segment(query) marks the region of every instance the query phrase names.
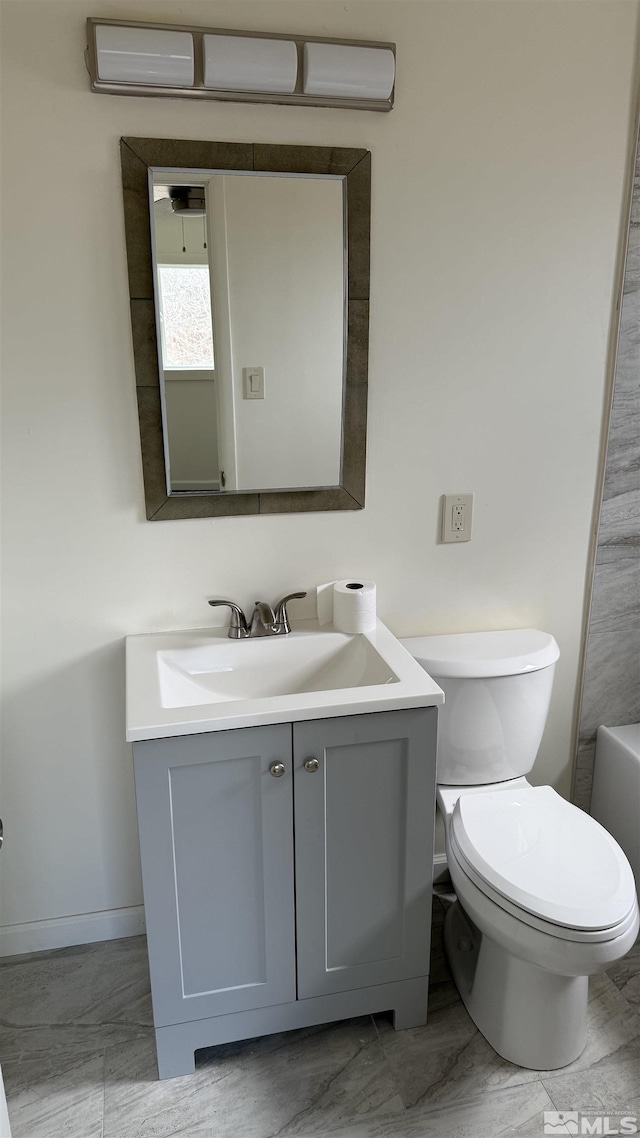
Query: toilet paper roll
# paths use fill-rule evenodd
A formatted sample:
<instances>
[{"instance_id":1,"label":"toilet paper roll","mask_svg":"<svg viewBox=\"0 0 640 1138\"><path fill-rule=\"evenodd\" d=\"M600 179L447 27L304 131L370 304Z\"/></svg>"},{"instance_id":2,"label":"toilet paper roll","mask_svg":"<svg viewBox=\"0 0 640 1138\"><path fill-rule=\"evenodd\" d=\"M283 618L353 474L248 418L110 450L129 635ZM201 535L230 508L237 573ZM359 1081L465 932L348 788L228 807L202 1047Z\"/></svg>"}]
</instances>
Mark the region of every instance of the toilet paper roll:
<instances>
[{"instance_id":1,"label":"toilet paper roll","mask_svg":"<svg viewBox=\"0 0 640 1138\"><path fill-rule=\"evenodd\" d=\"M374 582L354 579L348 579L333 583L333 626L338 631L351 634L357 634L372 631L376 626L376 586Z\"/></svg>"}]
</instances>

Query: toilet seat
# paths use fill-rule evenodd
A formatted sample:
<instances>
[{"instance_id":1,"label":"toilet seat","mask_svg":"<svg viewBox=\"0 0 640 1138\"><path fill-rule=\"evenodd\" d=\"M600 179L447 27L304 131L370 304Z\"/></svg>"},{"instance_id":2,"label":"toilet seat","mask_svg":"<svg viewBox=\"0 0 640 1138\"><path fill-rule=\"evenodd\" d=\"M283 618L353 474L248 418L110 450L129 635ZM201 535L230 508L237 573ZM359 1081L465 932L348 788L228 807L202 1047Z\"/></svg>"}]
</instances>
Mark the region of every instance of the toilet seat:
<instances>
[{"instance_id":1,"label":"toilet seat","mask_svg":"<svg viewBox=\"0 0 640 1138\"><path fill-rule=\"evenodd\" d=\"M461 868L486 895L527 923L568 940L609 940L620 934L635 912L635 883L628 863L618 844L595 820L561 798L551 787L531 787L527 785L476 794L461 794L452 814L449 838Z\"/></svg>"},{"instance_id":2,"label":"toilet seat","mask_svg":"<svg viewBox=\"0 0 640 1138\"><path fill-rule=\"evenodd\" d=\"M459 897L466 903L468 886L480 893L487 903L500 909L508 918L514 918L520 925L545 935L545 939L551 939L556 942L565 942L567 949L571 945L598 948L614 942L629 931L638 917L634 908L616 925L604 930L579 930L545 920L518 906L492 888L465 862L456 844L455 839L450 832L447 844L447 859L454 888Z\"/></svg>"}]
</instances>

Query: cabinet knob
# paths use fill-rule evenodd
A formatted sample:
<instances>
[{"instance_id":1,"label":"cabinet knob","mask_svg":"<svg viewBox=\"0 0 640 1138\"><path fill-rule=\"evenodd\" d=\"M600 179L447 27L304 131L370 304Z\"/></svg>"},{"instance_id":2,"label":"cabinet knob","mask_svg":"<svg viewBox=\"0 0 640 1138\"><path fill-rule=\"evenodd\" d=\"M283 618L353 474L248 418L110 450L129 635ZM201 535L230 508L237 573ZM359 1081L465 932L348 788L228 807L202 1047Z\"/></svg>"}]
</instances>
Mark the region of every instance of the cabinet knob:
<instances>
[{"instance_id":1,"label":"cabinet knob","mask_svg":"<svg viewBox=\"0 0 640 1138\"><path fill-rule=\"evenodd\" d=\"M269 773L274 777L278 778L283 776L285 772L285 765L281 762L273 762L269 767Z\"/></svg>"},{"instance_id":2,"label":"cabinet knob","mask_svg":"<svg viewBox=\"0 0 640 1138\"><path fill-rule=\"evenodd\" d=\"M319 767L319 763L318 759L314 757L310 757L304 761L304 769L310 773L314 773L318 771Z\"/></svg>"}]
</instances>

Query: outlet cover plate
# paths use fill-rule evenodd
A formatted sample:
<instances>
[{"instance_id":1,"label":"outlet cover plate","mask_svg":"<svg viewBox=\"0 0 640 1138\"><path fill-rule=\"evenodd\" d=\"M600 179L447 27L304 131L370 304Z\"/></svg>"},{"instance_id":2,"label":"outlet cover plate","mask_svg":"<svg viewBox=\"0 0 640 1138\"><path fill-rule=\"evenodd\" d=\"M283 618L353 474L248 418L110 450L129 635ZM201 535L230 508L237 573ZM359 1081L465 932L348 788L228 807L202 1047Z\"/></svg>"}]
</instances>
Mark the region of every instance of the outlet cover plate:
<instances>
[{"instance_id":1,"label":"outlet cover plate","mask_svg":"<svg viewBox=\"0 0 640 1138\"><path fill-rule=\"evenodd\" d=\"M473 493L443 495L442 520L441 539L442 543L466 542L471 540L473 504Z\"/></svg>"}]
</instances>

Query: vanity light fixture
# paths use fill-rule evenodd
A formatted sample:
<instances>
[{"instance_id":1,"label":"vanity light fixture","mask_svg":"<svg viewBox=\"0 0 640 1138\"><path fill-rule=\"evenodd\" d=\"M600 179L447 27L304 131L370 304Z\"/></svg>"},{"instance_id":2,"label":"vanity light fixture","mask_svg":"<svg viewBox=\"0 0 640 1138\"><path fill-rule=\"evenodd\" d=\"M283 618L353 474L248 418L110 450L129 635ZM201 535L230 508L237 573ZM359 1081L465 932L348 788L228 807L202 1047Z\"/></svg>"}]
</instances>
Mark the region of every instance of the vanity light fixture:
<instances>
[{"instance_id":1,"label":"vanity light fixture","mask_svg":"<svg viewBox=\"0 0 640 1138\"><path fill-rule=\"evenodd\" d=\"M392 50L342 44L315 42L305 42L303 54L304 66L303 90L307 95L378 100L389 98L394 85L395 69L395 58Z\"/></svg>"},{"instance_id":2,"label":"vanity light fixture","mask_svg":"<svg viewBox=\"0 0 640 1138\"><path fill-rule=\"evenodd\" d=\"M95 26L95 49L98 77L101 81L125 84L129 83L175 87L193 86L194 81L194 37L183 31L148 27L120 26L113 24L100 24Z\"/></svg>"},{"instance_id":3,"label":"vanity light fixture","mask_svg":"<svg viewBox=\"0 0 640 1138\"><path fill-rule=\"evenodd\" d=\"M210 90L242 91L250 92L292 94L296 87L298 67L298 56L296 44L292 40L267 39L233 35L203 34L204 87Z\"/></svg>"},{"instance_id":4,"label":"vanity light fixture","mask_svg":"<svg viewBox=\"0 0 640 1138\"><path fill-rule=\"evenodd\" d=\"M259 102L388 111L393 107L395 72L395 45L391 43L330 39L293 35L89 18L87 63L93 92L111 94L203 98L228 101Z\"/></svg>"}]
</instances>

